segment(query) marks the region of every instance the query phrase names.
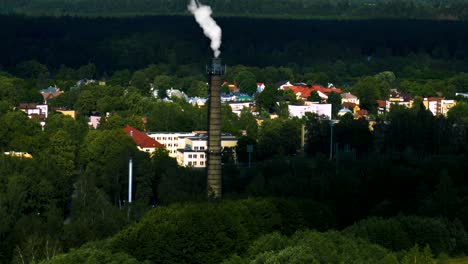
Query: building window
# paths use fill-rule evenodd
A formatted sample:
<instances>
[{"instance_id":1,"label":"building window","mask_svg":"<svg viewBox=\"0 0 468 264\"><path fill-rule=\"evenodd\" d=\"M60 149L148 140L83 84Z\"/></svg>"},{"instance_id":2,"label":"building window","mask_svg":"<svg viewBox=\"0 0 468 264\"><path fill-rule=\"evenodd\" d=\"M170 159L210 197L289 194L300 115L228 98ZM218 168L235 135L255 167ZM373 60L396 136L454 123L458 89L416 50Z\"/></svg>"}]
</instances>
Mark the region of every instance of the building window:
<instances>
[{"instance_id":1,"label":"building window","mask_svg":"<svg viewBox=\"0 0 468 264\"><path fill-rule=\"evenodd\" d=\"M168 144L169 147L172 147L172 144Z\"/></svg>"},{"instance_id":2,"label":"building window","mask_svg":"<svg viewBox=\"0 0 468 264\"><path fill-rule=\"evenodd\" d=\"M174 144L175 147L178 147L178 144Z\"/></svg>"},{"instance_id":3,"label":"building window","mask_svg":"<svg viewBox=\"0 0 468 264\"><path fill-rule=\"evenodd\" d=\"M168 140L172 140L172 137L169 137Z\"/></svg>"},{"instance_id":4,"label":"building window","mask_svg":"<svg viewBox=\"0 0 468 264\"><path fill-rule=\"evenodd\" d=\"M206 148L204 147L200 147L200 150L204 150Z\"/></svg>"},{"instance_id":5,"label":"building window","mask_svg":"<svg viewBox=\"0 0 468 264\"><path fill-rule=\"evenodd\" d=\"M193 165L196 166L197 164L196 160L194 163L193 161Z\"/></svg>"},{"instance_id":6,"label":"building window","mask_svg":"<svg viewBox=\"0 0 468 264\"><path fill-rule=\"evenodd\" d=\"M192 162L191 161L187 163L189 164L187 165L192 166Z\"/></svg>"},{"instance_id":7,"label":"building window","mask_svg":"<svg viewBox=\"0 0 468 264\"><path fill-rule=\"evenodd\" d=\"M192 154L190 154L189 153L188 158L192 158Z\"/></svg>"},{"instance_id":8,"label":"building window","mask_svg":"<svg viewBox=\"0 0 468 264\"><path fill-rule=\"evenodd\" d=\"M161 140L161 137L157 137L157 140Z\"/></svg>"},{"instance_id":9,"label":"building window","mask_svg":"<svg viewBox=\"0 0 468 264\"><path fill-rule=\"evenodd\" d=\"M201 166L204 166L204 162L202 160L200 163Z\"/></svg>"},{"instance_id":10,"label":"building window","mask_svg":"<svg viewBox=\"0 0 468 264\"><path fill-rule=\"evenodd\" d=\"M163 140L166 140L166 137L163 137Z\"/></svg>"},{"instance_id":11,"label":"building window","mask_svg":"<svg viewBox=\"0 0 468 264\"><path fill-rule=\"evenodd\" d=\"M198 150L199 148L198 147L194 147L194 150Z\"/></svg>"},{"instance_id":12,"label":"building window","mask_svg":"<svg viewBox=\"0 0 468 264\"><path fill-rule=\"evenodd\" d=\"M193 155L193 158L196 159L197 157L197 155Z\"/></svg>"},{"instance_id":13,"label":"building window","mask_svg":"<svg viewBox=\"0 0 468 264\"><path fill-rule=\"evenodd\" d=\"M206 155L202 154L201 153L200 158L205 158L205 156Z\"/></svg>"}]
</instances>

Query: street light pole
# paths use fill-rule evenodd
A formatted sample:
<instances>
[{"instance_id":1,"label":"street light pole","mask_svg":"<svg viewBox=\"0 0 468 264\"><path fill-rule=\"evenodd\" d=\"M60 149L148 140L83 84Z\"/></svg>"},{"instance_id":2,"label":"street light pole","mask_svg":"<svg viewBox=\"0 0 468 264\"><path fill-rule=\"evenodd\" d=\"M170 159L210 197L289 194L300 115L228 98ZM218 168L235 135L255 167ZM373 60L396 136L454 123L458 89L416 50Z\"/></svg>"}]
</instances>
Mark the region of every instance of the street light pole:
<instances>
[{"instance_id":1,"label":"street light pole","mask_svg":"<svg viewBox=\"0 0 468 264\"><path fill-rule=\"evenodd\" d=\"M330 136L330 155L329 160L332 160L333 156L333 132L334 120L330 120L331 135Z\"/></svg>"}]
</instances>

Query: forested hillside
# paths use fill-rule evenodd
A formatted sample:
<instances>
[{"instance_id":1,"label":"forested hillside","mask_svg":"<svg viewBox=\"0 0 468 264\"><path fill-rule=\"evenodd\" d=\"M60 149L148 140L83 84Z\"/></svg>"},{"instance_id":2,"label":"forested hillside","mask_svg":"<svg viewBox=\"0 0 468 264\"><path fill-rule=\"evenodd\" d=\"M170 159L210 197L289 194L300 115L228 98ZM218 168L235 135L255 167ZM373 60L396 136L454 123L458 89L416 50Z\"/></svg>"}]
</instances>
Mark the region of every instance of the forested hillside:
<instances>
[{"instance_id":1,"label":"forested hillside","mask_svg":"<svg viewBox=\"0 0 468 264\"><path fill-rule=\"evenodd\" d=\"M415 76L414 68L436 68L442 71L465 71L467 67L468 23L460 22L413 20L372 20L356 21L284 20L241 18L221 18L217 20L223 29L223 42L221 48L221 56L228 65L242 64L252 66L289 66L302 73L311 69L321 72L340 68L341 74L336 74L341 80L345 67L351 67L355 76L366 75L372 72L376 73L387 70L398 70L409 76ZM166 16L131 18L101 18L47 17L37 18L14 16L2 16L0 20L0 29L4 37L0 45L0 65L9 70L22 61L35 60L46 65L51 69L58 69L62 65L75 68L91 63L96 64L98 73L112 74L114 70L129 69L140 69L152 64L169 64L172 69L180 69L180 65L197 64L195 68L202 69L212 56L208 41L192 17L186 16ZM428 65L430 58L438 60L437 65Z\"/></svg>"},{"instance_id":2,"label":"forested hillside","mask_svg":"<svg viewBox=\"0 0 468 264\"><path fill-rule=\"evenodd\" d=\"M204 3L212 6L217 16L252 16L256 17L263 16L275 17L279 16L292 18L303 17L362 18L374 18L378 17L393 18L419 18L442 19L466 19L468 15L467 4L465 0L333 0L240 0L236 1L222 0L205 0ZM11 0L2 0L0 4L1 13L22 13L38 15L97 15L102 16L160 14L186 14L188 0L137 0L133 1L121 0L107 1L97 0L25 0L21 1Z\"/></svg>"}]
</instances>

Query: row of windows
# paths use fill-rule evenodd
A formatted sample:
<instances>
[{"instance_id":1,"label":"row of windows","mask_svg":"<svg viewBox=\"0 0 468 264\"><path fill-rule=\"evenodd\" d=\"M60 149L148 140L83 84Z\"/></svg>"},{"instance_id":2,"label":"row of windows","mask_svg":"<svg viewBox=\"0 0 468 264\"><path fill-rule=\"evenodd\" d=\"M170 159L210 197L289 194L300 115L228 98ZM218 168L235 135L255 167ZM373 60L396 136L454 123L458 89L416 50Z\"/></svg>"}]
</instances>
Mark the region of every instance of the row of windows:
<instances>
[{"instance_id":1,"label":"row of windows","mask_svg":"<svg viewBox=\"0 0 468 264\"><path fill-rule=\"evenodd\" d=\"M175 138L171 137L157 137L157 140L178 140L178 137L173 137Z\"/></svg>"},{"instance_id":2,"label":"row of windows","mask_svg":"<svg viewBox=\"0 0 468 264\"><path fill-rule=\"evenodd\" d=\"M188 162L188 165L191 166L197 166L197 162L196 161L194 162L190 162L192 161ZM200 166L204 166L205 162L204 164L204 161L201 161L200 164Z\"/></svg>"},{"instance_id":3,"label":"row of windows","mask_svg":"<svg viewBox=\"0 0 468 264\"><path fill-rule=\"evenodd\" d=\"M178 147L178 144L164 144L164 146L169 147L174 147L172 146L177 147Z\"/></svg>"},{"instance_id":4,"label":"row of windows","mask_svg":"<svg viewBox=\"0 0 468 264\"><path fill-rule=\"evenodd\" d=\"M195 150L205 150L205 147L203 146L199 147L195 146L194 149Z\"/></svg>"},{"instance_id":5,"label":"row of windows","mask_svg":"<svg viewBox=\"0 0 468 264\"><path fill-rule=\"evenodd\" d=\"M190 154L189 153L188 158L192 158L196 159L198 157L197 154L192 154L194 155ZM205 158L205 155L204 154L200 154L200 158Z\"/></svg>"}]
</instances>

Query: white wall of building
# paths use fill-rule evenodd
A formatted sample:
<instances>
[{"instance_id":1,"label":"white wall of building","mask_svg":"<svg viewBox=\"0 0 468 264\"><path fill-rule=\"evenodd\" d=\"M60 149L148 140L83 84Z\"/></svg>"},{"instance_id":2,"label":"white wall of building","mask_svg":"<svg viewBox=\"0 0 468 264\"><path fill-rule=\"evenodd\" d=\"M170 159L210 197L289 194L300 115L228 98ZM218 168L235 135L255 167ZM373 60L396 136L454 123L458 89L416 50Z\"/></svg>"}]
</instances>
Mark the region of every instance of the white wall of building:
<instances>
[{"instance_id":1,"label":"white wall of building","mask_svg":"<svg viewBox=\"0 0 468 264\"><path fill-rule=\"evenodd\" d=\"M185 138L195 136L195 133L188 133L180 132L182 133L161 132L153 133L149 132L151 133L147 133L148 136L156 140L165 146L166 148L169 152L169 156L175 158L177 157L177 149L180 149L185 148Z\"/></svg>"},{"instance_id":2,"label":"white wall of building","mask_svg":"<svg viewBox=\"0 0 468 264\"><path fill-rule=\"evenodd\" d=\"M332 113L332 105L330 104L311 104L309 105L289 105L288 108L291 117L296 117L301 118L305 116L305 113L315 113L320 116L324 115L325 116L330 119L331 119Z\"/></svg>"}]
</instances>

